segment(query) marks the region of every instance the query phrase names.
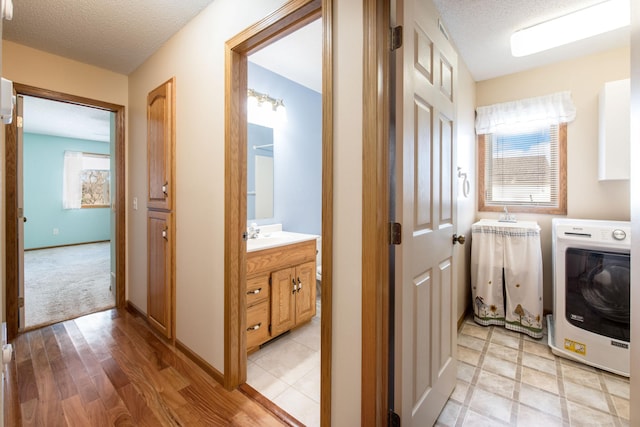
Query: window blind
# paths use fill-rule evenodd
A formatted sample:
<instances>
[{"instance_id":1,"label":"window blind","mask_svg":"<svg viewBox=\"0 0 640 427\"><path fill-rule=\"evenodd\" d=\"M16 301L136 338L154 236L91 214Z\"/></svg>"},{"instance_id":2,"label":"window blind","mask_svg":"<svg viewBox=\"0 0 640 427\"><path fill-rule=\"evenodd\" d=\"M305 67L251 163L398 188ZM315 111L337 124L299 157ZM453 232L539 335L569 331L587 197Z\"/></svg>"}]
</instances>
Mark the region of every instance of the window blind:
<instances>
[{"instance_id":1,"label":"window blind","mask_svg":"<svg viewBox=\"0 0 640 427\"><path fill-rule=\"evenodd\" d=\"M559 202L558 125L547 125L538 128L511 129L505 132L498 132L485 135L485 163L484 167L485 175L485 204L489 206L517 205L524 206L558 207Z\"/></svg>"}]
</instances>

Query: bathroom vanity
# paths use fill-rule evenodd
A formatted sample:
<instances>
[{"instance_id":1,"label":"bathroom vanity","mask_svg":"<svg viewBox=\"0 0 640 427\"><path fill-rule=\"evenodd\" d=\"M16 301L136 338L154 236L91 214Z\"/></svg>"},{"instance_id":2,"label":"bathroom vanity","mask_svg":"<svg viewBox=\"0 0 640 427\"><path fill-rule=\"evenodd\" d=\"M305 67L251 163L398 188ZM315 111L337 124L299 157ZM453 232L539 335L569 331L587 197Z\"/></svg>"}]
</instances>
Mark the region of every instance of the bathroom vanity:
<instances>
[{"instance_id":1,"label":"bathroom vanity","mask_svg":"<svg viewBox=\"0 0 640 427\"><path fill-rule=\"evenodd\" d=\"M281 334L311 320L316 314L316 236L296 233L289 233L279 231L266 237L262 236L256 239L250 239L247 243L246 315L247 335L247 352L256 351L260 345Z\"/></svg>"}]
</instances>

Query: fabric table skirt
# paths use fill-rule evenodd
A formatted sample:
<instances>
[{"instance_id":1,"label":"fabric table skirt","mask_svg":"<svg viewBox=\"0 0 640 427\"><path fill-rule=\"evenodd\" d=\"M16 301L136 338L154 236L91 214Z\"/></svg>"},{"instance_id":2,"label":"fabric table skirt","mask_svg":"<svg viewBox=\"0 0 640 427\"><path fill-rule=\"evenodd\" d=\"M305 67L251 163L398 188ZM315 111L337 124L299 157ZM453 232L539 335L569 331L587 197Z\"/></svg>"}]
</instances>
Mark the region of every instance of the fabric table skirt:
<instances>
[{"instance_id":1,"label":"fabric table skirt","mask_svg":"<svg viewBox=\"0 0 640 427\"><path fill-rule=\"evenodd\" d=\"M521 221L514 223L499 222L495 220L482 220L472 225L471 281L474 316L475 322L482 325L503 325L508 329L524 333L534 338L542 338L543 305L542 294L542 258L540 238L540 228L536 222Z\"/></svg>"}]
</instances>

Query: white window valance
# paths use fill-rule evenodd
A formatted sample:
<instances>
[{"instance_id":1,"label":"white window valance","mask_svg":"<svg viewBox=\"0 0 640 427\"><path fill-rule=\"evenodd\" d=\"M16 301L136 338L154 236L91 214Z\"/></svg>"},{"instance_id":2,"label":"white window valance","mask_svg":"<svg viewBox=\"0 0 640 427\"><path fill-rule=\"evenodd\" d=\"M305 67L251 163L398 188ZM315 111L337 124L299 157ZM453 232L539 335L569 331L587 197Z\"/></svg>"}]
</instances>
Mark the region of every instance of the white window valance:
<instances>
[{"instance_id":1,"label":"white window valance","mask_svg":"<svg viewBox=\"0 0 640 427\"><path fill-rule=\"evenodd\" d=\"M479 107L476 110L476 134L483 134L494 133L509 126L530 124L534 125L568 123L575 119L576 111L569 90L544 96L531 98Z\"/></svg>"}]
</instances>

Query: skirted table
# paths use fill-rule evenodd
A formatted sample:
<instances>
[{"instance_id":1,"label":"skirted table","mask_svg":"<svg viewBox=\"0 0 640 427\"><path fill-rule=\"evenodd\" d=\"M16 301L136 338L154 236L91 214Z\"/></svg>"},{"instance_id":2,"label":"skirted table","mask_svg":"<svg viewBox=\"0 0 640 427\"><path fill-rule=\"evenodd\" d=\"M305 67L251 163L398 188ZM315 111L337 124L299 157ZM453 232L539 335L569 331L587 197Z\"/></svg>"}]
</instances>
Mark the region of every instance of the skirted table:
<instances>
[{"instance_id":1,"label":"skirted table","mask_svg":"<svg viewBox=\"0 0 640 427\"><path fill-rule=\"evenodd\" d=\"M543 303L542 298L542 259L540 237L540 228L536 222L520 221L513 223L484 219L472 225L471 274L471 280L474 316L475 322L481 325L503 325L508 329L524 333L534 338L542 338Z\"/></svg>"}]
</instances>

